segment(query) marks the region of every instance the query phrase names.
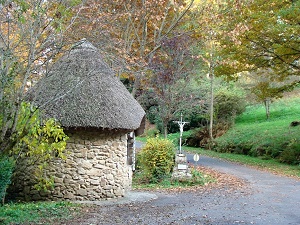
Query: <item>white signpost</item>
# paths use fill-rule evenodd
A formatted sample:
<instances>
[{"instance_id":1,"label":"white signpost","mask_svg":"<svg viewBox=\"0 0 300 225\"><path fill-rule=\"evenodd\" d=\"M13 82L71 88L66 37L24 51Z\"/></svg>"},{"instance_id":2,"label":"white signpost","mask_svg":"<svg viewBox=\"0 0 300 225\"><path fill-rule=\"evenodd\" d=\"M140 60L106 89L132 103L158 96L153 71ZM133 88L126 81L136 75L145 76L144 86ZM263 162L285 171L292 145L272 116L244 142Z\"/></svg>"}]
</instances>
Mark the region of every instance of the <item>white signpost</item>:
<instances>
[{"instance_id":1,"label":"white signpost","mask_svg":"<svg viewBox=\"0 0 300 225\"><path fill-rule=\"evenodd\" d=\"M193 160L196 162L199 161L199 157L200 158L198 154L196 154L193 156Z\"/></svg>"}]
</instances>

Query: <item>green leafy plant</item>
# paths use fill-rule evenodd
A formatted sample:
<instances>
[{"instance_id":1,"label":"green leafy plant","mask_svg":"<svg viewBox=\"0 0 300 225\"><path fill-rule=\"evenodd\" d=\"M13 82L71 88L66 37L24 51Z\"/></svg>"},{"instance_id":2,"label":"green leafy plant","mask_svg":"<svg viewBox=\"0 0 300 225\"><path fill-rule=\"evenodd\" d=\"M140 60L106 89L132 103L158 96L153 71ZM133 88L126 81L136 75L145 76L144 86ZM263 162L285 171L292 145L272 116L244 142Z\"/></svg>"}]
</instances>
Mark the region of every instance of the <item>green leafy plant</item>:
<instances>
[{"instance_id":1,"label":"green leafy plant","mask_svg":"<svg viewBox=\"0 0 300 225\"><path fill-rule=\"evenodd\" d=\"M5 193L6 195L6 190L8 186L11 182L11 177L13 172L14 166L14 161L8 157L7 156L4 156L0 157L0 169L1 173L0 174L0 200L4 205Z\"/></svg>"},{"instance_id":2,"label":"green leafy plant","mask_svg":"<svg viewBox=\"0 0 300 225\"><path fill-rule=\"evenodd\" d=\"M21 138L12 150L6 155L10 155L16 162L16 166L23 161L25 158L28 163L36 166L35 175L37 184L34 186L39 190L43 190L45 191L52 188L54 183L53 178L47 176L43 171L48 165L50 160L54 158L66 159L67 152L65 151L66 143L68 136L64 132L62 127L53 119L49 119L41 123L39 110L34 108L28 103L22 103L21 113L19 114L17 126L19 134Z\"/></svg>"},{"instance_id":3,"label":"green leafy plant","mask_svg":"<svg viewBox=\"0 0 300 225\"><path fill-rule=\"evenodd\" d=\"M142 170L150 182L157 182L169 175L172 171L174 165L175 153L174 149L176 149L174 145L170 140L158 138L151 138L147 140L145 145L141 150L138 155L138 161L139 169Z\"/></svg>"},{"instance_id":4,"label":"green leafy plant","mask_svg":"<svg viewBox=\"0 0 300 225\"><path fill-rule=\"evenodd\" d=\"M154 138L158 136L159 136L160 132L157 128L152 128L148 130L147 129L146 135L147 137Z\"/></svg>"},{"instance_id":5,"label":"green leafy plant","mask_svg":"<svg viewBox=\"0 0 300 225\"><path fill-rule=\"evenodd\" d=\"M216 118L218 121L222 121L228 123L235 119L235 117L239 115L244 112L246 108L246 104L245 97L240 91L231 91L233 90L223 88L223 89L217 92L214 99L215 103L215 114Z\"/></svg>"},{"instance_id":6,"label":"green leafy plant","mask_svg":"<svg viewBox=\"0 0 300 225\"><path fill-rule=\"evenodd\" d=\"M284 149L281 153L279 157L280 162L281 162L294 165L300 165L300 140L296 138L292 139L291 139L287 146Z\"/></svg>"}]
</instances>

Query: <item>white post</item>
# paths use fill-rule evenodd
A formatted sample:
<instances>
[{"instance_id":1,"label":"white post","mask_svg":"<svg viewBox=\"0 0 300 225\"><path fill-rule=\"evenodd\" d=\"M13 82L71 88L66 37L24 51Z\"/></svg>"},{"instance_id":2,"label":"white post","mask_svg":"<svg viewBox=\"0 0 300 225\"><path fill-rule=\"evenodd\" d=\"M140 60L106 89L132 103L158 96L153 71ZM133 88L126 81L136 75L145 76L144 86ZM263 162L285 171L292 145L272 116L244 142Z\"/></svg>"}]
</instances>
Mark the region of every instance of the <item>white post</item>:
<instances>
[{"instance_id":1,"label":"white post","mask_svg":"<svg viewBox=\"0 0 300 225\"><path fill-rule=\"evenodd\" d=\"M180 134L180 141L179 150L179 154L181 154L182 150L181 151L182 140L182 136Z\"/></svg>"}]
</instances>

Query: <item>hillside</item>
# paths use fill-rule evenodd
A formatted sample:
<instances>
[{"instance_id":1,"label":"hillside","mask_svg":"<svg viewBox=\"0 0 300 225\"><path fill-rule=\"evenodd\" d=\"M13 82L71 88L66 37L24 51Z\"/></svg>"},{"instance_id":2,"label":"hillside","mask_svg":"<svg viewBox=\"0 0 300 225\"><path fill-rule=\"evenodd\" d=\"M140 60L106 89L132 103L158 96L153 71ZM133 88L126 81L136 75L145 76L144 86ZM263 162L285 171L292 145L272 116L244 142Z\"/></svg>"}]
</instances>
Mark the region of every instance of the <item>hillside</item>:
<instances>
[{"instance_id":1,"label":"hillside","mask_svg":"<svg viewBox=\"0 0 300 225\"><path fill-rule=\"evenodd\" d=\"M300 164L300 125L292 127L290 125L292 121L300 121L300 95L297 94L292 97L286 97L272 103L270 110L271 112L269 120L266 120L265 109L263 105L257 105L249 106L243 114L237 118L233 127L224 135L216 140L216 146L215 150L221 152L229 152L269 158L276 158L283 162L291 164Z\"/></svg>"}]
</instances>

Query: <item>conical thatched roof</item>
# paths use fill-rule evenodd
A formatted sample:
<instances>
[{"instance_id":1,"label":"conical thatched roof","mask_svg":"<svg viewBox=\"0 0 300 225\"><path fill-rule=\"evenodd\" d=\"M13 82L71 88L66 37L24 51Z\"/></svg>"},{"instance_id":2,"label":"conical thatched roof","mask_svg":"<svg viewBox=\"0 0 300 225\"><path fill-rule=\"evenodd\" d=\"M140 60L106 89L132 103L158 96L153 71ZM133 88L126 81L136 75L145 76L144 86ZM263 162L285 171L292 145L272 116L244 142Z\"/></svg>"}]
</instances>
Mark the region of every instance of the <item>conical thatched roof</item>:
<instances>
[{"instance_id":1,"label":"conical thatched roof","mask_svg":"<svg viewBox=\"0 0 300 225\"><path fill-rule=\"evenodd\" d=\"M63 127L70 128L98 128L119 129L134 130L140 127L145 113L143 109L114 74L107 64L103 60L97 49L93 45L86 41L82 41L56 62L48 74L39 81L28 93L28 98L36 106L42 109L44 117L57 119Z\"/></svg>"}]
</instances>

